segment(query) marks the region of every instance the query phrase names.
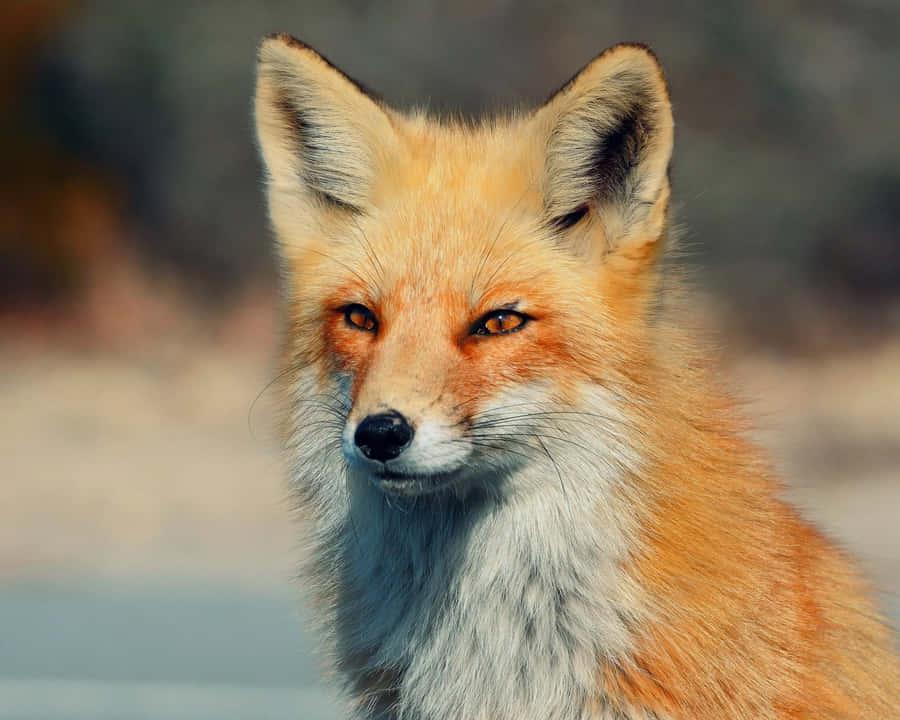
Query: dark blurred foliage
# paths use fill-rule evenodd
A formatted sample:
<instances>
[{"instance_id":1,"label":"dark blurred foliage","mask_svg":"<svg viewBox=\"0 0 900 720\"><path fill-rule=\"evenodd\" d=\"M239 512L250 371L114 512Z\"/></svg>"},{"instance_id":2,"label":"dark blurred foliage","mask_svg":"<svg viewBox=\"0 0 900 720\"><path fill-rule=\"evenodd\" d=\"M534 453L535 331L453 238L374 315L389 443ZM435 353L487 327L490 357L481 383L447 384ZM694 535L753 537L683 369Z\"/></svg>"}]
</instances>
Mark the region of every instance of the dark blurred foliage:
<instances>
[{"instance_id":1,"label":"dark blurred foliage","mask_svg":"<svg viewBox=\"0 0 900 720\"><path fill-rule=\"evenodd\" d=\"M122 246L151 267L173 268L197 286L218 292L273 275L258 163L252 138L251 102L256 44L267 31L287 31L316 47L339 66L398 106L425 105L439 112L483 113L520 104L534 105L606 46L625 39L650 43L665 64L675 105L677 136L674 171L677 217L689 256L706 267L701 277L733 301L769 309L815 290L838 302L881 302L900 294L900 8L896 0L773 0L670 3L666 0L568 1L463 0L414 2L350 0L217 0L98 0L91 2L7 0L0 11L0 42L6 75L1 84L3 172L0 178L0 280L6 300L36 297L77 285L81 265Z\"/></svg>"}]
</instances>

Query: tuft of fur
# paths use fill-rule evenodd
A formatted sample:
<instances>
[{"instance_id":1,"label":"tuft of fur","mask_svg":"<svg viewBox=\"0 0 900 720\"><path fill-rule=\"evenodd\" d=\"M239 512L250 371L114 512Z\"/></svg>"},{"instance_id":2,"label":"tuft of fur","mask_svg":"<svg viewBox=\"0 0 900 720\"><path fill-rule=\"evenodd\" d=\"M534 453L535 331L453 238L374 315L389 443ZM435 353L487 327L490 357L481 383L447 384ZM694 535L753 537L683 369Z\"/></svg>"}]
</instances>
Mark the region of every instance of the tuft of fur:
<instances>
[{"instance_id":1,"label":"tuft of fur","mask_svg":"<svg viewBox=\"0 0 900 720\"><path fill-rule=\"evenodd\" d=\"M900 676L889 629L879 617L851 563L780 498L780 487L760 452L745 440L741 419L682 310L676 279L664 278L674 121L659 61L642 45L619 45L600 55L536 111L469 126L394 112L306 46L287 36L271 36L261 46L256 101L257 136L269 175L269 206L283 265L287 324L283 358L286 458L306 542L304 574L330 657L361 718L388 720L881 720L900 717ZM396 408L416 427L413 443L389 464L405 481L388 478L354 448L354 429L365 416ZM488 338L471 332L480 317L499 308L523 312L531 319L520 331ZM361 303L378 319L377 332L353 329L342 309Z\"/></svg>"}]
</instances>

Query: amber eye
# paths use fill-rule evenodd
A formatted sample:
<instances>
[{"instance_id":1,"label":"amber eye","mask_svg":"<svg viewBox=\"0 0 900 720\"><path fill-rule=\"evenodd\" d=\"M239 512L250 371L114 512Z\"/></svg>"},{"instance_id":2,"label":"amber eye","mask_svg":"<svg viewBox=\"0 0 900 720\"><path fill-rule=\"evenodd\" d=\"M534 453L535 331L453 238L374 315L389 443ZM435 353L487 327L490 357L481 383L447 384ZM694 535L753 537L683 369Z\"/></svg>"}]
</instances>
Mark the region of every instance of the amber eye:
<instances>
[{"instance_id":1,"label":"amber eye","mask_svg":"<svg viewBox=\"0 0 900 720\"><path fill-rule=\"evenodd\" d=\"M374 315L369 309L362 305L358 304L352 304L344 308L344 316L346 323L352 327L363 330L373 332L377 330L377 321Z\"/></svg>"},{"instance_id":2,"label":"amber eye","mask_svg":"<svg viewBox=\"0 0 900 720\"><path fill-rule=\"evenodd\" d=\"M495 335L506 334L523 329L531 319L528 315L510 310L497 310L488 313L478 320L472 327L469 334L482 335Z\"/></svg>"}]
</instances>

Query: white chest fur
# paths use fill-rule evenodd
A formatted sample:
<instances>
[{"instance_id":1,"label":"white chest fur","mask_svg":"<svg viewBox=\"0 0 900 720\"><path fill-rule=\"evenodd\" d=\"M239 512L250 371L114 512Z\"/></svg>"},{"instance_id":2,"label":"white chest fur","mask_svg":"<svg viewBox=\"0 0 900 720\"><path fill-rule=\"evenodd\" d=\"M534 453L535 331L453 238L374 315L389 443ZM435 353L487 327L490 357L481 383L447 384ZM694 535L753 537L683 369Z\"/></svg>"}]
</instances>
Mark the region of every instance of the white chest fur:
<instances>
[{"instance_id":1,"label":"white chest fur","mask_svg":"<svg viewBox=\"0 0 900 720\"><path fill-rule=\"evenodd\" d=\"M569 496L555 483L512 500L402 502L388 499L360 478L341 479L355 489L330 507L331 527L319 526L317 554L318 581L337 589L336 608L328 621L339 666L354 667L348 680L355 685L362 675L386 671L398 679L396 717L420 720L597 718L597 674L599 660L622 658L629 650L630 593L619 564L626 549L627 517L604 525L585 498ZM527 472L542 473L547 469L535 464Z\"/></svg>"}]
</instances>

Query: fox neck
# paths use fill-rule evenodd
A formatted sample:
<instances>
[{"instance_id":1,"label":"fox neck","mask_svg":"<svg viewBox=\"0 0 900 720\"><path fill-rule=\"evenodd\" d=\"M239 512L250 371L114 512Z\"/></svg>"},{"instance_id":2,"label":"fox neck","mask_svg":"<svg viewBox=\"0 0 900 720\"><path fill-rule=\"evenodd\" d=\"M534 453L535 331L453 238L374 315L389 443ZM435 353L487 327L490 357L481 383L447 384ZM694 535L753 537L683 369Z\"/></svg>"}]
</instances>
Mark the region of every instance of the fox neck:
<instances>
[{"instance_id":1,"label":"fox neck","mask_svg":"<svg viewBox=\"0 0 900 720\"><path fill-rule=\"evenodd\" d=\"M412 711L409 717L447 718L577 717L596 687L597 658L620 659L628 651L628 588L620 566L625 550L623 527L607 527L598 532L595 521L554 488L502 503L486 498L418 504L401 510L367 488L367 523L352 508L356 535L345 546L343 589L337 620L339 655L343 658L367 657L366 668L354 668L357 681L387 667L400 670L400 692L392 701ZM535 716L536 704L544 705Z\"/></svg>"},{"instance_id":2,"label":"fox neck","mask_svg":"<svg viewBox=\"0 0 900 720\"><path fill-rule=\"evenodd\" d=\"M570 435L509 477L509 486L523 489L505 496L471 494L463 500L445 497L401 501L384 496L363 477L335 472L328 511L321 516L315 562L322 585L339 588L332 619L337 658L355 695L366 694L373 707L393 707L396 716L434 720L454 718L580 718L590 705L595 711L598 661L616 662L629 655L629 627L635 616L635 590L621 568L633 545L635 522L624 502L615 499L625 464L625 449L597 443L597 427L579 437ZM372 678L392 678L381 687Z\"/></svg>"}]
</instances>

